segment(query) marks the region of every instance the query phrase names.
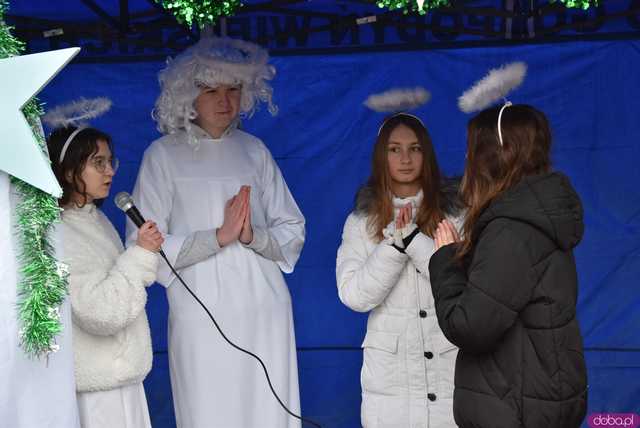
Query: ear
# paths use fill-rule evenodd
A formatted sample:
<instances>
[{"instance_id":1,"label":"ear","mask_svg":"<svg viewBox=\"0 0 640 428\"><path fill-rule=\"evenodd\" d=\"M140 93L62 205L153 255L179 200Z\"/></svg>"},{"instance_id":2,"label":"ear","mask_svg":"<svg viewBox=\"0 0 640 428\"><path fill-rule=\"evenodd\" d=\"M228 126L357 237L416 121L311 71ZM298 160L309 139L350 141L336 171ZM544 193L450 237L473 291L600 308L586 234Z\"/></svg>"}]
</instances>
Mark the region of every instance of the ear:
<instances>
[{"instance_id":1,"label":"ear","mask_svg":"<svg viewBox=\"0 0 640 428\"><path fill-rule=\"evenodd\" d=\"M67 183L72 184L73 184L73 172L69 170L65 173L65 175L64 176Z\"/></svg>"}]
</instances>

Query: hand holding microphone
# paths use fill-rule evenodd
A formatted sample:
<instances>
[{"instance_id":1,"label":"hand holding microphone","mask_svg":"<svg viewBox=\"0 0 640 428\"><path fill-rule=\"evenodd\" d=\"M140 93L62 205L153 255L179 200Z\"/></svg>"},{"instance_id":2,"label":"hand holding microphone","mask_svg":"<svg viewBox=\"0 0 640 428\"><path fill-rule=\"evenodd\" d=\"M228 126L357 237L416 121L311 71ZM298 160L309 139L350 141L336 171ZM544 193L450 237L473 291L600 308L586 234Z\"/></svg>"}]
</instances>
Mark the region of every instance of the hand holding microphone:
<instances>
[{"instance_id":1,"label":"hand holding microphone","mask_svg":"<svg viewBox=\"0 0 640 428\"><path fill-rule=\"evenodd\" d=\"M136 244L143 248L153 252L159 252L162 254L161 246L164 241L164 239L155 222L151 221L145 221L144 219L136 207L130 195L126 192L119 192L114 199L116 206L127 214L127 215L139 229Z\"/></svg>"},{"instance_id":2,"label":"hand holding microphone","mask_svg":"<svg viewBox=\"0 0 640 428\"><path fill-rule=\"evenodd\" d=\"M266 366L259 356L233 343L224 333L207 307L190 288L175 269L160 247L164 240L155 223L151 221L146 222L136 207L130 195L125 192L119 192L115 198L115 204L139 227L137 244L151 251L158 251L176 277L207 314L222 337L232 347L256 359L264 371L269 388L278 402L288 414L320 428L319 424L295 414L284 404L276 392L270 379ZM222 247L236 240L251 242L253 238L250 215L250 186L245 185L240 188L239 192L226 203L224 211L224 221L222 227L216 230L216 235L219 243ZM225 238L224 243L220 238L221 232Z\"/></svg>"},{"instance_id":3,"label":"hand holding microphone","mask_svg":"<svg viewBox=\"0 0 640 428\"><path fill-rule=\"evenodd\" d=\"M164 241L164 239L155 222L151 221L147 221L139 227L136 244L141 247L149 251L155 252L159 251Z\"/></svg>"}]
</instances>

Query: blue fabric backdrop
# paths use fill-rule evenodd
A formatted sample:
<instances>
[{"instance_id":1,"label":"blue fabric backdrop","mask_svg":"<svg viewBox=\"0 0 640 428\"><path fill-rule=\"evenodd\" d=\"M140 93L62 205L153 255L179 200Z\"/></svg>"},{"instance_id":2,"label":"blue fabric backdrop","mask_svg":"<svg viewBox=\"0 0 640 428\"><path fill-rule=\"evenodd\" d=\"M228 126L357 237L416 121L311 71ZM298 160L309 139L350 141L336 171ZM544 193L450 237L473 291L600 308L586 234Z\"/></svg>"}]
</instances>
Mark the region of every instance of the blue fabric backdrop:
<instances>
[{"instance_id":1,"label":"blue fabric backdrop","mask_svg":"<svg viewBox=\"0 0 640 428\"><path fill-rule=\"evenodd\" d=\"M589 371L589 412L640 412L640 290L638 278L640 274L640 128L638 113L640 106L640 41L528 45L523 47L273 58L279 72L273 85L280 114L273 119L263 110L243 124L247 130L262 138L270 148L307 220L307 241L295 272L286 278L292 294L296 326L303 414L333 428L359 427L361 343L367 318L349 310L338 301L335 280L335 257L344 221L351 208L355 192L368 175L371 149L382 115L368 111L361 103L371 93L397 86L423 85L432 92L432 101L417 112L430 128L440 164L447 174L461 174L463 166L467 116L456 108L457 97L489 68L517 59L529 63L528 79L509 97L515 102L530 103L547 113L554 131L553 159L557 168L566 172L582 197L586 215L586 235L576 252L580 283L578 307ZM149 115L158 92L156 75L163 63L70 64L44 91L40 97L51 106L80 97L107 96L115 102L112 112L94 124L112 134L121 165L111 193L132 190L143 151L159 135ZM155 350L154 368L145 383L154 428L175 427L166 354L166 327L167 305L163 288L151 287L148 308ZM109 200L103 208L122 234L124 217Z\"/></svg>"}]
</instances>

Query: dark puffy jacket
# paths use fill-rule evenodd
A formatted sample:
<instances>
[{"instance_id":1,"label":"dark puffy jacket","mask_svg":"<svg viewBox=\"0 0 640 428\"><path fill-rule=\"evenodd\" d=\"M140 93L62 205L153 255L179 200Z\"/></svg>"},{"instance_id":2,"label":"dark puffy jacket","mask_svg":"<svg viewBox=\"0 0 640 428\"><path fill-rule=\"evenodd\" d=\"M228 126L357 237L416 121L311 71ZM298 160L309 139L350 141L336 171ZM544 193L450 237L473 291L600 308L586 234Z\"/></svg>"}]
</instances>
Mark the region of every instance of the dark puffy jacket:
<instances>
[{"instance_id":1,"label":"dark puffy jacket","mask_svg":"<svg viewBox=\"0 0 640 428\"><path fill-rule=\"evenodd\" d=\"M581 335L576 317L577 273L572 250L581 239L584 230L582 206L567 177L557 172L543 175L528 177L493 201L481 215L476 225L477 239L470 255L462 265L453 260L455 245L442 246L431 258L429 270L439 324L447 338L460 348L455 371L454 412L456 422L460 427L507 428L578 428L585 416L587 397L586 373Z\"/></svg>"}]
</instances>

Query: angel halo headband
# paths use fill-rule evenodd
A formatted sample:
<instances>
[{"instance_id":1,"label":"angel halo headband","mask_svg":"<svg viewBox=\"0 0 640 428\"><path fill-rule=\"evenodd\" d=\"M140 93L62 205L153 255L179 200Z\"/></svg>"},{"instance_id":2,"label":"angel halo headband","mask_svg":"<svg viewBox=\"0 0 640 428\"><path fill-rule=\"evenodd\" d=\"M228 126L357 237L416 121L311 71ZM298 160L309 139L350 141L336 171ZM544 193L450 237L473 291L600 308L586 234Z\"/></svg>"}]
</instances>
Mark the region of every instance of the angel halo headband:
<instances>
[{"instance_id":1,"label":"angel halo headband","mask_svg":"<svg viewBox=\"0 0 640 428\"><path fill-rule=\"evenodd\" d=\"M498 100L502 98L504 102L499 112L497 121L498 137L498 141L501 147L503 147L503 139L501 127L502 123L502 116L506 108L514 105L506 99L506 95L521 84L526 74L527 68L525 62L514 62L492 70L485 77L478 81L469 89L460 96L458 102L459 108L466 113L482 110L494 103Z\"/></svg>"},{"instance_id":2,"label":"angel halo headband","mask_svg":"<svg viewBox=\"0 0 640 428\"><path fill-rule=\"evenodd\" d=\"M79 133L85 129L87 129L87 126L80 126L74 131L73 131L65 141L65 142L60 153L59 159L58 161L61 165L63 161L68 148L70 144L73 140Z\"/></svg>"},{"instance_id":3,"label":"angel halo headband","mask_svg":"<svg viewBox=\"0 0 640 428\"><path fill-rule=\"evenodd\" d=\"M369 109L379 112L387 112L394 113L383 121L378 130L378 136L386 123L393 118L400 116L407 116L415 119L425 128L423 121L417 116L407 112L409 110L414 109L428 102L431 96L429 92L421 87L406 89L407 88L393 89L380 93L370 95L364 103Z\"/></svg>"},{"instance_id":4,"label":"angel halo headband","mask_svg":"<svg viewBox=\"0 0 640 428\"><path fill-rule=\"evenodd\" d=\"M71 143L78 134L89 127L86 121L100 116L109 110L112 103L108 98L101 97L90 99L82 98L64 105L59 106L49 111L43 116L43 120L53 128L73 126L78 126L68 137L63 144L58 161L61 164Z\"/></svg>"},{"instance_id":5,"label":"angel halo headband","mask_svg":"<svg viewBox=\"0 0 640 428\"><path fill-rule=\"evenodd\" d=\"M422 127L426 129L426 127L423 121L418 117L417 116L410 113L404 112L398 112L386 118L379 127L377 135L380 136L381 131L388 121L396 117L401 116L405 116L410 117L418 121Z\"/></svg>"},{"instance_id":6,"label":"angel halo headband","mask_svg":"<svg viewBox=\"0 0 640 428\"><path fill-rule=\"evenodd\" d=\"M512 105L511 101L506 100L499 112L497 125L498 131L498 133L500 146L503 146L503 141L501 127L502 114L506 108L512 106Z\"/></svg>"}]
</instances>

